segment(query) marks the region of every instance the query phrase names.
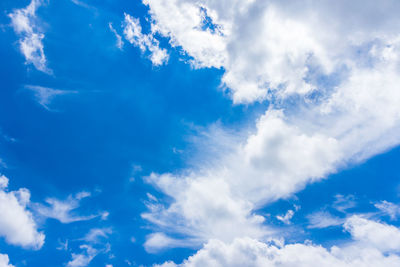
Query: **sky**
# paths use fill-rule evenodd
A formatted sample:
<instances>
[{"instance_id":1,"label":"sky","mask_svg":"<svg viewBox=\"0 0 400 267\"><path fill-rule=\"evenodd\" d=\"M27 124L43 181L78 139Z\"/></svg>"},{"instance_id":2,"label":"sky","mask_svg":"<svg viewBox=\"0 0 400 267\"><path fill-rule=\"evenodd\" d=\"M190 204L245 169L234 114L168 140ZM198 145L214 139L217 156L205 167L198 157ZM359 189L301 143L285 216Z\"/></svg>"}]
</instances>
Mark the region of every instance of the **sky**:
<instances>
[{"instance_id":1,"label":"sky","mask_svg":"<svg viewBox=\"0 0 400 267\"><path fill-rule=\"evenodd\" d=\"M400 33L400 2L395 0L371 1L283 0L138 0L132 1L112 0L1 0L0 8L0 267L47 266L85 267L90 266L118 267L124 266L183 267L222 266L320 266L359 267L400 266Z\"/></svg>"}]
</instances>

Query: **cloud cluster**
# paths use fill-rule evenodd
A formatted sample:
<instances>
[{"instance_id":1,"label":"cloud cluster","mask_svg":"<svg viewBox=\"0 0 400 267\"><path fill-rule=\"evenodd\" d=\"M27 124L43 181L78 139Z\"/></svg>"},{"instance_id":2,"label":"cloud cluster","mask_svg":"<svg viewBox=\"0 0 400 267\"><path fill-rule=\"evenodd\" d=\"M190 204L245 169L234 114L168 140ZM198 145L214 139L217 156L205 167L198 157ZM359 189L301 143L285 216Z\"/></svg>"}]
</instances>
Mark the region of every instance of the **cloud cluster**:
<instances>
[{"instance_id":1,"label":"cloud cluster","mask_svg":"<svg viewBox=\"0 0 400 267\"><path fill-rule=\"evenodd\" d=\"M0 254L0 267L14 267L14 265L12 265L9 263L9 259L8 255L4 254Z\"/></svg>"},{"instance_id":2,"label":"cloud cluster","mask_svg":"<svg viewBox=\"0 0 400 267\"><path fill-rule=\"evenodd\" d=\"M37 226L34 220L31 212L27 210L27 206L30 202L30 193L28 189L22 188L17 191L8 191L8 179L4 176L0 176L0 237L4 237L7 243L33 249L40 249L44 243L45 235L37 230Z\"/></svg>"},{"instance_id":3,"label":"cloud cluster","mask_svg":"<svg viewBox=\"0 0 400 267\"><path fill-rule=\"evenodd\" d=\"M271 91L284 98L294 93L307 94L319 88L315 76L316 71L321 75L330 75L345 67L353 67L353 60L357 55L358 48L367 45L373 40L382 40L386 42L388 38L395 36L399 22L396 14L400 7L397 1L386 0L379 6L370 1L366 5L364 1L336 1L333 5L328 1L262 1L258 0L248 1L214 1L175 0L169 1L146 0L142 1L150 8L150 14L153 20L152 29L160 34L169 38L172 46L181 47L183 51L193 58L192 64L197 67L215 67L224 69L223 83L231 89L235 103L248 103L265 99ZM205 22L204 11L209 19L215 30L203 26Z\"/></svg>"},{"instance_id":4,"label":"cloud cluster","mask_svg":"<svg viewBox=\"0 0 400 267\"><path fill-rule=\"evenodd\" d=\"M42 0L31 0L30 4L24 8L14 10L14 11L8 15L11 19L11 23L13 28L16 33L20 37L19 42L21 52L24 56L27 64L33 64L37 70L50 74L52 73L52 70L47 67L47 62L46 57L44 53L44 46L42 41L44 37L44 35L37 24L37 19L36 12L38 8L43 4Z\"/></svg>"},{"instance_id":5,"label":"cloud cluster","mask_svg":"<svg viewBox=\"0 0 400 267\"><path fill-rule=\"evenodd\" d=\"M388 0L378 5L370 1L337 1L333 4L327 1L228 1L209 1L175 0L169 1L145 0L152 20L152 31L168 37L172 46L179 47L192 58L190 62L195 68L209 67L224 68L222 83L230 89L234 103L251 103L268 99L271 104L267 111L257 119L255 129L243 140L214 137L216 146L228 141L230 148L202 161L195 168L176 173L152 174L146 179L173 200L171 204L149 203L149 212L141 215L166 233L176 233L186 236L187 245L191 247L196 240L200 243L213 239L230 243L236 238L249 238L261 240L271 235L271 229L267 227L265 218L256 213L257 208L281 198L287 198L310 183L320 180L350 164L355 164L395 146L400 143L400 39L397 31L400 20L396 14L400 9L400 3ZM333 218L321 225L340 224L338 220ZM173 246L178 242L165 242L166 246ZM337 208L348 209L338 201ZM322 227L315 222L314 227Z\"/></svg>"},{"instance_id":6,"label":"cloud cluster","mask_svg":"<svg viewBox=\"0 0 400 267\"><path fill-rule=\"evenodd\" d=\"M37 214L46 218L50 218L55 219L63 223L71 223L73 222L90 220L97 217L102 215L96 214L88 215L84 216L76 214L75 210L80 207L80 201L85 198L89 197L91 194L88 192L81 192L74 195L69 195L66 200L61 200L54 198L47 198L46 201L47 205L36 203L33 206L33 207Z\"/></svg>"},{"instance_id":7,"label":"cloud cluster","mask_svg":"<svg viewBox=\"0 0 400 267\"><path fill-rule=\"evenodd\" d=\"M55 89L41 86L33 85L26 85L25 88L33 92L37 102L43 107L48 110L52 110L49 106L54 99L55 97L64 95L73 94L77 94L78 92L79 91L63 90Z\"/></svg>"},{"instance_id":8,"label":"cloud cluster","mask_svg":"<svg viewBox=\"0 0 400 267\"><path fill-rule=\"evenodd\" d=\"M339 247L334 246L329 249L309 243L300 243L281 245L270 243L265 243L249 238L239 238L230 243L223 242L219 240L211 240L200 250L194 255L190 257L181 264L176 264L172 262L168 262L157 266L170 267L181 267L210 266L214 267L225 266L258 266L262 267L271 266L294 266L305 267L312 266L365 267L396 266L400 264L400 258L396 253L400 252L400 230L395 227L368 220L359 216L351 216L345 224L344 229L351 234L353 241ZM390 241L387 239L390 235Z\"/></svg>"}]
</instances>

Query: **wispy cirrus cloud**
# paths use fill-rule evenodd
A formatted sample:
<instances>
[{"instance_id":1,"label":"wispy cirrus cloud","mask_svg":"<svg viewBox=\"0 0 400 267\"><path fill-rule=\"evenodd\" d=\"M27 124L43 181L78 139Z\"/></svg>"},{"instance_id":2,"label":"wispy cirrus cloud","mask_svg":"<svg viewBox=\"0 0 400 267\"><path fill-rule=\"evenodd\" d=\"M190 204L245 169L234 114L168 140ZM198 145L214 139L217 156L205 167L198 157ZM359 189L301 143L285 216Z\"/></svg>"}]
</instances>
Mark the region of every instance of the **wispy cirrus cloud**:
<instances>
[{"instance_id":1,"label":"wispy cirrus cloud","mask_svg":"<svg viewBox=\"0 0 400 267\"><path fill-rule=\"evenodd\" d=\"M80 206L80 201L83 199L91 196L90 192L81 192L74 195L70 195L64 200L53 198L48 198L45 200L46 204L42 204L38 203L33 204L33 208L37 214L45 218L50 218L55 219L61 222L66 224L81 221L85 221L93 219L97 217L101 217L102 213L97 214L85 215L81 215L76 211Z\"/></svg>"},{"instance_id":2,"label":"wispy cirrus cloud","mask_svg":"<svg viewBox=\"0 0 400 267\"><path fill-rule=\"evenodd\" d=\"M116 39L116 45L118 49L122 50L124 45L124 43L120 34L118 34L118 33L113 26L113 25L110 21L109 23L109 28L111 32L115 35Z\"/></svg>"},{"instance_id":3,"label":"wispy cirrus cloud","mask_svg":"<svg viewBox=\"0 0 400 267\"><path fill-rule=\"evenodd\" d=\"M15 9L9 16L11 20L11 24L15 32L19 37L19 44L21 53L24 55L27 64L33 64L36 69L43 72L48 74L52 74L52 70L47 66L47 60L45 55L44 50L43 40L45 36L41 30L38 24L38 19L36 15L36 12L39 7L43 5L43 0L31 0L30 4L27 7L19 9Z\"/></svg>"},{"instance_id":4,"label":"wispy cirrus cloud","mask_svg":"<svg viewBox=\"0 0 400 267\"><path fill-rule=\"evenodd\" d=\"M50 106L52 102L56 97L65 95L76 94L78 93L78 91L70 90L63 90L40 86L34 85L26 85L25 88L33 92L34 96L36 100L41 106L50 111L54 111L50 107Z\"/></svg>"}]
</instances>

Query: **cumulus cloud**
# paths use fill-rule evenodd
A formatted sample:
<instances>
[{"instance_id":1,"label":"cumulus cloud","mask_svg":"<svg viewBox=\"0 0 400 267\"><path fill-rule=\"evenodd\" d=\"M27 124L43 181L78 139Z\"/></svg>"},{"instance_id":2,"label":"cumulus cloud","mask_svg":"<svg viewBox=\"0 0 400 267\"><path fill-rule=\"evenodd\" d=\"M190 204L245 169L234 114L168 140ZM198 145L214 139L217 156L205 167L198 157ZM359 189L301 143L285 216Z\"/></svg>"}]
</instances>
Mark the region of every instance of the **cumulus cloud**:
<instances>
[{"instance_id":1,"label":"cumulus cloud","mask_svg":"<svg viewBox=\"0 0 400 267\"><path fill-rule=\"evenodd\" d=\"M50 218L55 219L63 223L71 223L73 222L90 220L102 215L100 214L95 214L82 216L73 211L79 208L81 200L90 196L90 192L81 192L74 195L69 195L66 200L61 200L54 198L48 198L45 200L47 204L43 204L35 203L33 207L37 214L42 216L46 218Z\"/></svg>"},{"instance_id":2,"label":"cumulus cloud","mask_svg":"<svg viewBox=\"0 0 400 267\"><path fill-rule=\"evenodd\" d=\"M9 263L9 259L8 255L4 254L0 254L0 267L13 267L15 266Z\"/></svg>"},{"instance_id":3,"label":"cumulus cloud","mask_svg":"<svg viewBox=\"0 0 400 267\"><path fill-rule=\"evenodd\" d=\"M44 35L41 31L37 23L38 20L36 14L37 9L43 4L43 0L31 0L30 4L24 8L14 10L14 11L8 15L11 19L11 23L14 30L19 37L20 52L24 55L27 64L33 64L36 69L51 75L52 70L47 67L47 62L46 57L44 53L44 47L43 43Z\"/></svg>"},{"instance_id":4,"label":"cumulus cloud","mask_svg":"<svg viewBox=\"0 0 400 267\"><path fill-rule=\"evenodd\" d=\"M309 243L298 243L282 245L278 245L271 243L265 243L249 238L239 238L230 243L223 242L219 240L211 240L200 250L194 255L190 257L181 264L176 264L172 262L167 262L159 266L168 267L179 266L183 267L206 266L264 266L326 266L353 267L358 266L363 267L396 266L400 264L400 257L394 253L400 250L399 241L400 243L399 229L395 227L368 220L357 216L352 216L347 221L344 228L352 235L353 241L343 245L340 247L334 246L329 249ZM387 245L382 241L391 234L393 234L392 240Z\"/></svg>"},{"instance_id":5,"label":"cumulus cloud","mask_svg":"<svg viewBox=\"0 0 400 267\"><path fill-rule=\"evenodd\" d=\"M329 1L227 1L214 2L205 0L197 1L192 0L178 1L143 0L149 8L153 22L152 29L160 34L169 38L172 46L179 47L192 58L192 64L198 67L209 67L222 68L226 71L221 81L231 90L235 103L248 103L266 99L271 92L282 97L286 97L294 93L303 95L320 88L313 78L316 70L321 75L329 75L346 66L351 67L354 56L354 48L363 46L374 40L382 40L386 42L386 38L396 34L399 23L395 10L400 8L396 1L388 0L378 6L371 1L366 4L362 1L336 1L332 8ZM204 11L208 14L209 20L218 30L213 30L208 27L203 27L205 20ZM358 8L362 4L362 9Z\"/></svg>"},{"instance_id":6,"label":"cumulus cloud","mask_svg":"<svg viewBox=\"0 0 400 267\"><path fill-rule=\"evenodd\" d=\"M44 243L45 235L37 230L37 226L33 218L32 213L27 208L27 206L30 202L30 193L28 189L22 188L16 191L8 191L8 178L4 176L0 176L0 237L4 237L7 243L24 247L25 248L40 249Z\"/></svg>"},{"instance_id":7,"label":"cumulus cloud","mask_svg":"<svg viewBox=\"0 0 400 267\"><path fill-rule=\"evenodd\" d=\"M151 54L149 57L153 64L153 65L157 66L162 65L167 62L169 58L167 50L159 47L159 40L155 39L152 33L146 34L142 34L142 28L138 19L134 18L128 14L125 14L124 29L124 35L126 40L130 43L140 48L143 53L147 52Z\"/></svg>"},{"instance_id":8,"label":"cumulus cloud","mask_svg":"<svg viewBox=\"0 0 400 267\"><path fill-rule=\"evenodd\" d=\"M257 119L254 130L245 138L238 141L236 137L219 139L215 136L215 147L221 147L219 143L228 142L229 148L201 161L193 168L179 172L150 175L147 180L172 199L171 205L149 204L149 212L141 215L164 231L187 235L190 240L203 240L218 239L224 242L232 242L233 238L246 237L261 239L271 235L271 229L266 226L266 219L256 213L257 208L276 200L289 197L310 183L320 180L350 164L357 164L400 143L400 92L399 87L400 39L397 34L397 27L400 23L395 11L400 9L398 2L388 0L382 5L357 1L337 1L333 7L326 1L231 1L227 2L195 1L173 1L145 0L152 20L152 31L168 37L172 46L179 47L192 58L191 64L197 67L211 67L222 68L225 72L221 82L230 89L234 103L250 103L268 98L271 104L267 111ZM344 212L355 204L342 196L337 199L336 208ZM204 9L214 27L204 27ZM331 218L323 223L311 223L319 227L338 222ZM363 5L364 9L350 14L359 5ZM370 23L372 18L376 23Z\"/></svg>"}]
</instances>

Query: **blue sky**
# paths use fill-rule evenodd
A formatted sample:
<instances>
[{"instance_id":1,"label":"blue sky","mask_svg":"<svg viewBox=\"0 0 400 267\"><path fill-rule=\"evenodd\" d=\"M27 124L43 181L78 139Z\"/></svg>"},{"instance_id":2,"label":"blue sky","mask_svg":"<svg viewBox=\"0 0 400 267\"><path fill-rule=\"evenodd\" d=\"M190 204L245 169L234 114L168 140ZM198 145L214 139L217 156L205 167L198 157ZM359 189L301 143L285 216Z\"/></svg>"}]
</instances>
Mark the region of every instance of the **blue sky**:
<instances>
[{"instance_id":1,"label":"blue sky","mask_svg":"<svg viewBox=\"0 0 400 267\"><path fill-rule=\"evenodd\" d=\"M398 2L388 0L378 4L373 1L338 1L333 7L330 1L204 1L129 1L49 0L5 1L0 2L0 78L0 267L23 266L307 266L397 266L400 262L400 191L399 178L400 142L399 73L400 54Z\"/></svg>"}]
</instances>

